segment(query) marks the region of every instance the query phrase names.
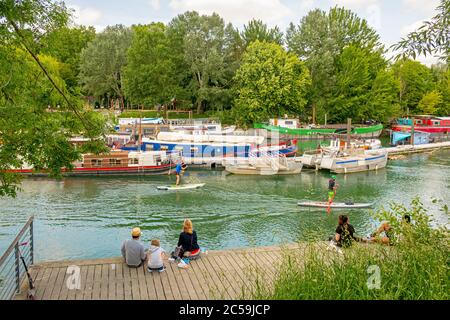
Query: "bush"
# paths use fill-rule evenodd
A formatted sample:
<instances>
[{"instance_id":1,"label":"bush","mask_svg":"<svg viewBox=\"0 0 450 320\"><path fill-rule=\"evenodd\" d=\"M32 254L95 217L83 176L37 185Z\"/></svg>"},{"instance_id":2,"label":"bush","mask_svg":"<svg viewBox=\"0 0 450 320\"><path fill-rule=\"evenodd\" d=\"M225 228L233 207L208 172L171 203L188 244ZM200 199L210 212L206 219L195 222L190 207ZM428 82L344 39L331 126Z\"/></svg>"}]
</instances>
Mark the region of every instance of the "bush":
<instances>
[{"instance_id":1,"label":"bush","mask_svg":"<svg viewBox=\"0 0 450 320\"><path fill-rule=\"evenodd\" d=\"M394 246L384 246L376 244L358 244L344 250L343 256L334 251L323 250L323 245L311 243L307 245L302 257L295 256L290 252L285 253L279 274L272 288L260 288L252 294L255 299L410 299L449 299L449 236L447 228L431 228L431 221L419 199L413 199L410 209L398 204L391 205L390 210L381 210L374 214L379 220L388 220L395 231ZM374 272L379 271L380 279L379 288L371 286ZM412 220L410 225L401 221L404 214L409 214Z\"/></svg>"}]
</instances>

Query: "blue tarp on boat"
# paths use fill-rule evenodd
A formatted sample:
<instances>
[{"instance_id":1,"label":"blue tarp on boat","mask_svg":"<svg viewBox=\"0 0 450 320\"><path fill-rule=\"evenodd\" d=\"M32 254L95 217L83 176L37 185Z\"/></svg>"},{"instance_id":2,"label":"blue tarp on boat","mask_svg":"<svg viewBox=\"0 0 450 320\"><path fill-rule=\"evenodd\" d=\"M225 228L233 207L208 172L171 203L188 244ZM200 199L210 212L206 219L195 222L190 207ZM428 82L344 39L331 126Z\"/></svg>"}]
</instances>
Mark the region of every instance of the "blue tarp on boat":
<instances>
[{"instance_id":1,"label":"blue tarp on boat","mask_svg":"<svg viewBox=\"0 0 450 320\"><path fill-rule=\"evenodd\" d=\"M399 144L399 142L407 140L410 140L411 136L411 133L407 132L398 132L394 131L392 137L392 144L395 145ZM429 143L429 139L430 135L429 133L425 132L416 131L414 134L414 144L416 145Z\"/></svg>"}]
</instances>

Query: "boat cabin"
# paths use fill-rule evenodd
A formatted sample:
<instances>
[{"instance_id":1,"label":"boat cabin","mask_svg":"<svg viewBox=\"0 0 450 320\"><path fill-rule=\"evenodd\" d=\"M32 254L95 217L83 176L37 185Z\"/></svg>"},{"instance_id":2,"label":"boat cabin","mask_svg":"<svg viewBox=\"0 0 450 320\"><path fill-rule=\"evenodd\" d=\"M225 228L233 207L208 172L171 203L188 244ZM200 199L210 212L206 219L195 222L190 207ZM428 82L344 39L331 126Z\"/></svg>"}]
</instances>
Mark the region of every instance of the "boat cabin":
<instances>
[{"instance_id":1,"label":"boat cabin","mask_svg":"<svg viewBox=\"0 0 450 320\"><path fill-rule=\"evenodd\" d=\"M279 126L284 128L295 129L299 127L299 121L298 119L294 119L280 118L278 119L270 119L269 123L273 126Z\"/></svg>"}]
</instances>

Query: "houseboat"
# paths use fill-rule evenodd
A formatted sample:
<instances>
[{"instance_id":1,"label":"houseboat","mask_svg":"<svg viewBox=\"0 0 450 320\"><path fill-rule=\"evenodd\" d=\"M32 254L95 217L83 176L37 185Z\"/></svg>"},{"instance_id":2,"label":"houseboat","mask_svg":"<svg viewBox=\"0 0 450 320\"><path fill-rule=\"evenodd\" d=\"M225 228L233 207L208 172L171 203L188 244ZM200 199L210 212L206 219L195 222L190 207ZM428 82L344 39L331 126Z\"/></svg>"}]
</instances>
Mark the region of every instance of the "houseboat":
<instances>
[{"instance_id":1,"label":"houseboat","mask_svg":"<svg viewBox=\"0 0 450 320\"><path fill-rule=\"evenodd\" d=\"M74 167L72 170L62 169L63 176L79 176L102 175L132 175L167 174L174 169L180 156L179 154L169 154L163 151L136 152L132 152L117 150L111 150L111 152L97 155L93 154L82 154L82 160L73 163ZM8 172L19 173L26 175L39 176L47 176L48 172L43 171L37 172L30 166L26 165L19 169L8 170Z\"/></svg>"},{"instance_id":2,"label":"houseboat","mask_svg":"<svg viewBox=\"0 0 450 320\"><path fill-rule=\"evenodd\" d=\"M411 132L412 127L414 118L414 130L417 131L430 133L435 134L444 134L448 135L450 132L450 117L439 117L427 115L420 115L409 118L398 118L391 126L391 130L396 131Z\"/></svg>"},{"instance_id":3,"label":"houseboat","mask_svg":"<svg viewBox=\"0 0 450 320\"><path fill-rule=\"evenodd\" d=\"M320 169L325 169L337 173L347 173L377 170L386 167L388 158L388 152L382 149L374 150L355 149L350 151L341 151L334 153L323 153L320 163Z\"/></svg>"}]
</instances>

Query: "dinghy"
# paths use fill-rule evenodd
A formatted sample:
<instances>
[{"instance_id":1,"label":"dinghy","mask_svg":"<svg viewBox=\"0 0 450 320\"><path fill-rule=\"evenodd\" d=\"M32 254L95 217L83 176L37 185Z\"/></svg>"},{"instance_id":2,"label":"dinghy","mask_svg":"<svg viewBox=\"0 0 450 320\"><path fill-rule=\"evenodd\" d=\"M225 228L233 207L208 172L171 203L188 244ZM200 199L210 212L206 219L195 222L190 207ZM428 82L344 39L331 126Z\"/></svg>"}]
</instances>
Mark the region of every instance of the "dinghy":
<instances>
[{"instance_id":1,"label":"dinghy","mask_svg":"<svg viewBox=\"0 0 450 320\"><path fill-rule=\"evenodd\" d=\"M177 186L176 185L164 186L158 186L157 189L160 190L182 190L195 189L203 187L206 184L204 183L200 183L198 184L185 184Z\"/></svg>"},{"instance_id":2,"label":"dinghy","mask_svg":"<svg viewBox=\"0 0 450 320\"><path fill-rule=\"evenodd\" d=\"M355 203L349 202L345 203L341 202L333 202L330 206L330 208L338 208L353 209L364 208L368 208L372 207L373 203ZM328 203L326 202L310 201L306 201L308 202L298 202L298 206L305 207L313 207L328 208Z\"/></svg>"}]
</instances>

